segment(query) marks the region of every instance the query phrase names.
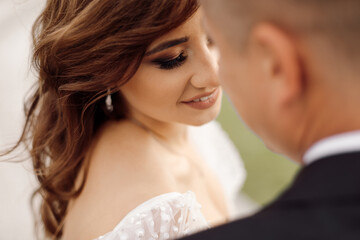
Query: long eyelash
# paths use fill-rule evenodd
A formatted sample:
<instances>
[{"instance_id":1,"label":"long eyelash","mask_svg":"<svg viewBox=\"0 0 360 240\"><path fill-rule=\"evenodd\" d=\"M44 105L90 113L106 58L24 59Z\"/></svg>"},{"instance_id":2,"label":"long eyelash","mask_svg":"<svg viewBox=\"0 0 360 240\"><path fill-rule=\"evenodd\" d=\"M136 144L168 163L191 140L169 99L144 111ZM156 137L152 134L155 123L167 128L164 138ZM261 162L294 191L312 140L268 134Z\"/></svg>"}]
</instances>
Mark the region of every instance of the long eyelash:
<instances>
[{"instance_id":1,"label":"long eyelash","mask_svg":"<svg viewBox=\"0 0 360 240\"><path fill-rule=\"evenodd\" d=\"M181 66L185 61L187 58L186 54L185 56L183 51L177 57L170 59L166 58L162 58L154 60L153 59L153 63L157 64L158 65L160 69L170 70Z\"/></svg>"}]
</instances>

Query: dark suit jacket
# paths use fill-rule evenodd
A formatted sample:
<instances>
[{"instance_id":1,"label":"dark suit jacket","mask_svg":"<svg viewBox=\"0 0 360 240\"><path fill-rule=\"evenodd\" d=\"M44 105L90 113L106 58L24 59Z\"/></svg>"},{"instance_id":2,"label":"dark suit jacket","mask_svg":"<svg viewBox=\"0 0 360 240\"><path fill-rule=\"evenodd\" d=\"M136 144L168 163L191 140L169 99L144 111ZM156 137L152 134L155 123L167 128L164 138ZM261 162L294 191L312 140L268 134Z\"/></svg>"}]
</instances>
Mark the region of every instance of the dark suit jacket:
<instances>
[{"instance_id":1,"label":"dark suit jacket","mask_svg":"<svg viewBox=\"0 0 360 240\"><path fill-rule=\"evenodd\" d=\"M324 158L312 163L301 170L293 183L288 190L283 193L277 200L253 216L220 226L185 238L183 240L193 240L197 239L212 240L225 240L229 239L250 240L301 240L305 239L328 240L360 240L360 152L353 152Z\"/></svg>"}]
</instances>

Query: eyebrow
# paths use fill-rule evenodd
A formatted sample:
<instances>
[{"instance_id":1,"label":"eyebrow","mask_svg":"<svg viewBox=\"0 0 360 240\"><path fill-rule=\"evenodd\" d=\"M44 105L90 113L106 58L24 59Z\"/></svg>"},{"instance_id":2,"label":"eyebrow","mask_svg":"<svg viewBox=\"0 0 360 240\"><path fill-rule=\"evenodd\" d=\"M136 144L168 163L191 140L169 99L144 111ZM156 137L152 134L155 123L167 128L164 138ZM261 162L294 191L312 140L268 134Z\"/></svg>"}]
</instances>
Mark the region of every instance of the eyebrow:
<instances>
[{"instance_id":1,"label":"eyebrow","mask_svg":"<svg viewBox=\"0 0 360 240\"><path fill-rule=\"evenodd\" d=\"M189 39L189 37L184 37L182 38L176 39L167 41L162 43L155 47L151 50L146 53L145 52L145 56L148 56L164 50L177 45L187 42Z\"/></svg>"}]
</instances>

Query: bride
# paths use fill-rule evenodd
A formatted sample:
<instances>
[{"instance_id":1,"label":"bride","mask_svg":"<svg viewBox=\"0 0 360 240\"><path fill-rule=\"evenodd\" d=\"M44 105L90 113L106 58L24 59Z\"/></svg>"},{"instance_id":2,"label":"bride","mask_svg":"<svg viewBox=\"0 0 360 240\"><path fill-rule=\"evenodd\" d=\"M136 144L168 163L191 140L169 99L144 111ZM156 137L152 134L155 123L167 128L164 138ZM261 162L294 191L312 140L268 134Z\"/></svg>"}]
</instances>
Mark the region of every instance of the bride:
<instances>
[{"instance_id":1,"label":"bride","mask_svg":"<svg viewBox=\"0 0 360 240\"><path fill-rule=\"evenodd\" d=\"M102 239L106 240L125 239L170 239L223 223L232 216L231 204L236 197L245 175L241 160L229 139L214 120L218 114L221 106L222 91L217 78L217 51L201 26L201 12L195 0L131 0L127 1L113 0L50 0L34 25L34 64L39 74L36 90L29 102L24 133L18 144L30 138L31 142L30 152L40 185L38 192L42 196L41 215L46 235L54 239Z\"/></svg>"}]
</instances>

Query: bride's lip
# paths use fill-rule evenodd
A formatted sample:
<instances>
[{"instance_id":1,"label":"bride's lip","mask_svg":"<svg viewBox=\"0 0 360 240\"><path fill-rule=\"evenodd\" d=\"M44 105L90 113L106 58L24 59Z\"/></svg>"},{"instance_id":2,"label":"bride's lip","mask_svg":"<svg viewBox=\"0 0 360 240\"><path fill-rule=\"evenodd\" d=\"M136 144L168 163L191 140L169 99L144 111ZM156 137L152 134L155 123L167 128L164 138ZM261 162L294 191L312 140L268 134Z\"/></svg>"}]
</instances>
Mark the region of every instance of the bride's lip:
<instances>
[{"instance_id":1,"label":"bride's lip","mask_svg":"<svg viewBox=\"0 0 360 240\"><path fill-rule=\"evenodd\" d=\"M190 98L194 100L188 101L183 101L182 103L188 106L196 109L201 110L207 109L213 106L216 102L218 98L219 94L219 88L216 88L213 92L205 94L202 94L192 98Z\"/></svg>"},{"instance_id":2,"label":"bride's lip","mask_svg":"<svg viewBox=\"0 0 360 240\"><path fill-rule=\"evenodd\" d=\"M193 101L196 100L206 97L210 96L211 95L217 91L219 89L217 88L211 92L200 94L189 99L188 99L180 102L184 103L188 103Z\"/></svg>"}]
</instances>

